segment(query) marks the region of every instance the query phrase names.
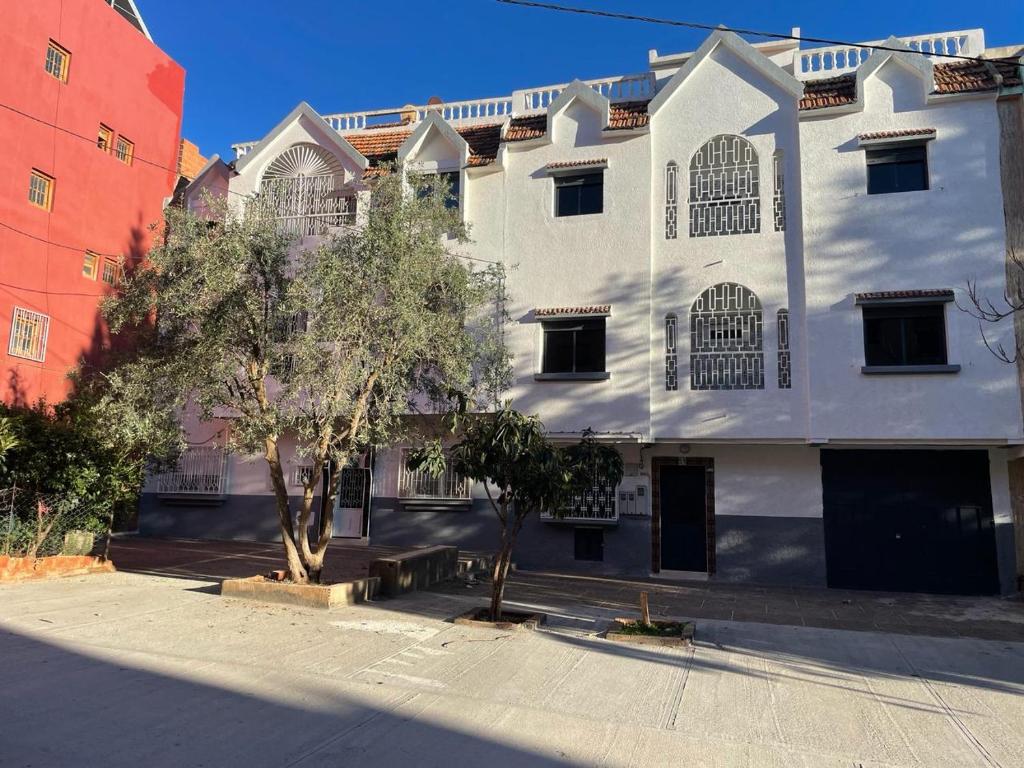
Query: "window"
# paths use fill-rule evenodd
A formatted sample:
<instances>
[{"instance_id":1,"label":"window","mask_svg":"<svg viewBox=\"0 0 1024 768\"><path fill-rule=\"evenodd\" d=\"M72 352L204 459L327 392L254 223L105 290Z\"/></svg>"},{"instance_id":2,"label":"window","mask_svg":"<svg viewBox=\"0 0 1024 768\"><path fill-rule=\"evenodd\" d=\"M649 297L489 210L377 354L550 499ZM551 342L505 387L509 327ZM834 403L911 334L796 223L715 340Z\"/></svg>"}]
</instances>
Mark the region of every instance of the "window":
<instances>
[{"instance_id":1,"label":"window","mask_svg":"<svg viewBox=\"0 0 1024 768\"><path fill-rule=\"evenodd\" d=\"M122 136L118 136L115 147L115 156L121 161L127 165L132 165L134 153L134 144Z\"/></svg>"},{"instance_id":2,"label":"window","mask_svg":"<svg viewBox=\"0 0 1024 768\"><path fill-rule=\"evenodd\" d=\"M96 254L87 250L84 256L82 273L84 277L92 280L96 279L98 274L100 257Z\"/></svg>"},{"instance_id":3,"label":"window","mask_svg":"<svg viewBox=\"0 0 1024 768\"><path fill-rule=\"evenodd\" d=\"M603 209L603 172L599 171L581 174L554 176L555 194L555 216L560 217L601 213Z\"/></svg>"},{"instance_id":4,"label":"window","mask_svg":"<svg viewBox=\"0 0 1024 768\"><path fill-rule=\"evenodd\" d=\"M754 233L760 232L760 198L758 156L752 144L742 137L734 135L719 135L709 140L693 155L690 164L689 214L690 218L689 231L690 237L700 237Z\"/></svg>"},{"instance_id":5,"label":"window","mask_svg":"<svg viewBox=\"0 0 1024 768\"><path fill-rule=\"evenodd\" d=\"M789 309L783 308L777 311L777 328L778 356L777 363L778 389L788 389L792 388L791 363L789 332Z\"/></svg>"},{"instance_id":6,"label":"window","mask_svg":"<svg viewBox=\"0 0 1024 768\"><path fill-rule=\"evenodd\" d=\"M398 497L403 500L471 500L472 480L453 471L451 462L447 460L444 472L439 475L433 475L422 469L412 470L408 469L408 461L411 449L402 447L399 452L398 485Z\"/></svg>"},{"instance_id":7,"label":"window","mask_svg":"<svg viewBox=\"0 0 1024 768\"><path fill-rule=\"evenodd\" d=\"M704 291L692 305L690 317L691 369L691 390L705 390L764 389L763 332L762 310L758 297L749 289L736 283L720 283Z\"/></svg>"},{"instance_id":8,"label":"window","mask_svg":"<svg viewBox=\"0 0 1024 768\"><path fill-rule=\"evenodd\" d=\"M27 310L19 307L14 307L9 345L9 355L41 362L45 359L46 344L48 332L49 316Z\"/></svg>"},{"instance_id":9,"label":"window","mask_svg":"<svg viewBox=\"0 0 1024 768\"><path fill-rule=\"evenodd\" d=\"M548 321L543 323L543 341L542 374L567 375L605 373L605 317Z\"/></svg>"},{"instance_id":10,"label":"window","mask_svg":"<svg viewBox=\"0 0 1024 768\"><path fill-rule=\"evenodd\" d=\"M924 190L929 188L927 164L927 149L923 143L910 146L890 146L866 150L867 176L867 191L869 195Z\"/></svg>"},{"instance_id":11,"label":"window","mask_svg":"<svg viewBox=\"0 0 1024 768\"><path fill-rule=\"evenodd\" d=\"M317 145L309 143L300 143L290 147L279 155L270 163L261 180L259 199L260 207L277 220L279 230L283 233L303 237L325 235L331 227L355 224L355 198L353 192L344 186L344 169L336 157Z\"/></svg>"},{"instance_id":12,"label":"window","mask_svg":"<svg viewBox=\"0 0 1024 768\"><path fill-rule=\"evenodd\" d=\"M595 527L576 527L574 531L574 559L580 561L603 561L604 547L604 529Z\"/></svg>"},{"instance_id":13,"label":"window","mask_svg":"<svg viewBox=\"0 0 1024 768\"><path fill-rule=\"evenodd\" d=\"M773 206L774 228L776 232L781 232L785 231L785 203L784 182L783 159L782 150L777 150L773 157L773 166L775 187L773 194Z\"/></svg>"},{"instance_id":14,"label":"window","mask_svg":"<svg viewBox=\"0 0 1024 768\"><path fill-rule=\"evenodd\" d=\"M113 286L119 282L119 277L120 269L117 261L111 258L106 258L103 263L102 272L102 281Z\"/></svg>"},{"instance_id":15,"label":"window","mask_svg":"<svg viewBox=\"0 0 1024 768\"><path fill-rule=\"evenodd\" d=\"M678 319L676 313L671 313L665 316L665 387L667 391L674 391L678 390L677 356L676 347L677 341Z\"/></svg>"},{"instance_id":16,"label":"window","mask_svg":"<svg viewBox=\"0 0 1024 768\"><path fill-rule=\"evenodd\" d=\"M678 194L678 164L674 161L669 161L666 166L665 177L665 239L676 239L678 227L678 214L677 210Z\"/></svg>"},{"instance_id":17,"label":"window","mask_svg":"<svg viewBox=\"0 0 1024 768\"><path fill-rule=\"evenodd\" d=\"M460 171L440 172L436 175L448 181L448 195L445 200L445 207L449 209L458 209L460 204Z\"/></svg>"},{"instance_id":18,"label":"window","mask_svg":"<svg viewBox=\"0 0 1024 768\"><path fill-rule=\"evenodd\" d=\"M97 142L97 147L105 152L110 152L113 147L113 141L114 133L112 129L107 126L100 124L98 131Z\"/></svg>"},{"instance_id":19,"label":"window","mask_svg":"<svg viewBox=\"0 0 1024 768\"><path fill-rule=\"evenodd\" d=\"M863 306L863 312L866 367L879 366L945 366L947 362L944 303L931 304Z\"/></svg>"},{"instance_id":20,"label":"window","mask_svg":"<svg viewBox=\"0 0 1024 768\"><path fill-rule=\"evenodd\" d=\"M52 210L53 188L55 180L50 176L33 168L30 177L28 196L30 203L45 210Z\"/></svg>"},{"instance_id":21,"label":"window","mask_svg":"<svg viewBox=\"0 0 1024 768\"><path fill-rule=\"evenodd\" d=\"M65 49L52 40L50 40L47 50L45 62L45 70L55 78L62 82L67 83L70 58L70 53Z\"/></svg>"}]
</instances>

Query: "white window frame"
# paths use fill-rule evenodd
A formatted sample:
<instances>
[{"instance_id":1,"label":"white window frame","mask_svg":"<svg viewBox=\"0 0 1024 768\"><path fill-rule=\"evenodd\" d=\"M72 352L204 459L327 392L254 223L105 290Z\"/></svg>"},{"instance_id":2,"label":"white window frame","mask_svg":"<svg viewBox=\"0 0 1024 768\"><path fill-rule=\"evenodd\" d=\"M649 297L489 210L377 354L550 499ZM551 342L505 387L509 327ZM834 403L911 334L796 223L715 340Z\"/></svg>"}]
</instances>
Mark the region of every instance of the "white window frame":
<instances>
[{"instance_id":1,"label":"white window frame","mask_svg":"<svg viewBox=\"0 0 1024 768\"><path fill-rule=\"evenodd\" d=\"M45 361L50 316L20 307L15 306L12 315L8 352L10 356L41 362ZM25 353L22 349L23 344L19 343L19 338L24 338L24 334L17 331L21 322L28 324L37 324L41 327L40 338L34 343L29 338L30 346L34 349L34 353Z\"/></svg>"}]
</instances>

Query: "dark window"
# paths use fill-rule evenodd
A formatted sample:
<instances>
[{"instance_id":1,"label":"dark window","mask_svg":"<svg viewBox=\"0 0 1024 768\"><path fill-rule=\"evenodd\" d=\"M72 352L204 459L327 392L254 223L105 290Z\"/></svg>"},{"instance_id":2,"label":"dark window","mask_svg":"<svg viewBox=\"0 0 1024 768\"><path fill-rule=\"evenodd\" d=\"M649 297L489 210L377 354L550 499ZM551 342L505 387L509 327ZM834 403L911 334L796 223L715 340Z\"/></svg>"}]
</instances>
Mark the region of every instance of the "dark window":
<instances>
[{"instance_id":1,"label":"dark window","mask_svg":"<svg viewBox=\"0 0 1024 768\"><path fill-rule=\"evenodd\" d=\"M905 147L891 147L866 150L868 182L868 194L880 194L921 190L928 190L927 151L924 144Z\"/></svg>"},{"instance_id":2,"label":"dark window","mask_svg":"<svg viewBox=\"0 0 1024 768\"><path fill-rule=\"evenodd\" d=\"M544 340L542 368L542 373L581 373L605 371L605 318L589 318L588 319L551 321L543 323Z\"/></svg>"},{"instance_id":3,"label":"dark window","mask_svg":"<svg viewBox=\"0 0 1024 768\"><path fill-rule=\"evenodd\" d=\"M559 217L601 213L603 209L603 172L593 172L584 174L559 176L554 176L555 192L555 215Z\"/></svg>"},{"instance_id":4,"label":"dark window","mask_svg":"<svg viewBox=\"0 0 1024 768\"><path fill-rule=\"evenodd\" d=\"M430 182L430 176L435 175L446 180L448 189L448 195L445 200L445 207L451 209L458 209L460 200L460 171L449 171L435 174L425 174L423 178L425 183L418 189L418 196L422 198L431 195L434 187Z\"/></svg>"},{"instance_id":5,"label":"dark window","mask_svg":"<svg viewBox=\"0 0 1024 768\"><path fill-rule=\"evenodd\" d=\"M576 560L589 561L603 561L604 530L600 528L578 528L574 528L575 536L575 551L574 556Z\"/></svg>"},{"instance_id":6,"label":"dark window","mask_svg":"<svg viewBox=\"0 0 1024 768\"><path fill-rule=\"evenodd\" d=\"M947 358L944 312L944 305L885 306L863 307L865 346L865 361L868 366L929 365L946 365Z\"/></svg>"}]
</instances>

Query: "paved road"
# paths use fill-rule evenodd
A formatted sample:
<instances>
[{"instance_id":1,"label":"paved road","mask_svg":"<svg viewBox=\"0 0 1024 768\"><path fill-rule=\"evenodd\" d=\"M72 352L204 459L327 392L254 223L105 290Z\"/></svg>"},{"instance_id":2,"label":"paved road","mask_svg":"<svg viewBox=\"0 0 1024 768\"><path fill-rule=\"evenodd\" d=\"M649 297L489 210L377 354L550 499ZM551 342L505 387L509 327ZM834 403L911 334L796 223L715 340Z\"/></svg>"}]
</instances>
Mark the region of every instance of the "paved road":
<instances>
[{"instance_id":1,"label":"paved road","mask_svg":"<svg viewBox=\"0 0 1024 768\"><path fill-rule=\"evenodd\" d=\"M208 580L120 573L0 587L0 765L50 767L89 765L120 766L511 766L1024 766L1024 643L944 638L701 620L695 648L679 651L618 646L596 636L617 607L555 605L547 630L518 634L457 627L443 620L482 600L476 590L446 590L325 613L220 599Z\"/></svg>"}]
</instances>

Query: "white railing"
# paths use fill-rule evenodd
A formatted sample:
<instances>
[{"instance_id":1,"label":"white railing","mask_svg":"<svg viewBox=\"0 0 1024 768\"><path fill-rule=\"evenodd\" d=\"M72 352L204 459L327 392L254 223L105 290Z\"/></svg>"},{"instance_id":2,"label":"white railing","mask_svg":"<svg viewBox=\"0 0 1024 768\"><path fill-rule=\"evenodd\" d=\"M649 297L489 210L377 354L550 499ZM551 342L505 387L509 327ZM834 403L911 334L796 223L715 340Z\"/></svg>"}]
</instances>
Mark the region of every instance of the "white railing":
<instances>
[{"instance_id":1,"label":"white railing","mask_svg":"<svg viewBox=\"0 0 1024 768\"><path fill-rule=\"evenodd\" d=\"M557 514L550 510L542 511L540 515L541 520L573 522L617 522L619 517L616 487L605 483L602 478L593 487L585 489L573 495L568 504Z\"/></svg>"},{"instance_id":2,"label":"white railing","mask_svg":"<svg viewBox=\"0 0 1024 768\"><path fill-rule=\"evenodd\" d=\"M803 80L835 76L856 70L872 53L870 46L884 45L884 39L852 45L842 45L811 49L798 52L795 68L796 78ZM980 56L984 50L984 34L981 28L904 37L898 39L913 50L929 54L942 54L966 56Z\"/></svg>"},{"instance_id":3,"label":"white railing","mask_svg":"<svg viewBox=\"0 0 1024 768\"><path fill-rule=\"evenodd\" d=\"M654 96L655 80L653 71L637 74L582 81L593 89L613 102L630 101L650 99ZM514 91L512 99L513 109L516 114L546 110L569 84L564 83Z\"/></svg>"},{"instance_id":4,"label":"white railing","mask_svg":"<svg viewBox=\"0 0 1024 768\"><path fill-rule=\"evenodd\" d=\"M219 447L200 446L189 448L180 456L175 468L158 476L157 489L158 493L164 495L208 496L225 496L227 491L227 451Z\"/></svg>"},{"instance_id":5,"label":"white railing","mask_svg":"<svg viewBox=\"0 0 1024 768\"><path fill-rule=\"evenodd\" d=\"M400 499L466 500L471 499L472 480L455 473L449 463L441 475L435 476L421 470L410 470L407 466L409 449L401 449L400 457L398 495Z\"/></svg>"}]
</instances>

